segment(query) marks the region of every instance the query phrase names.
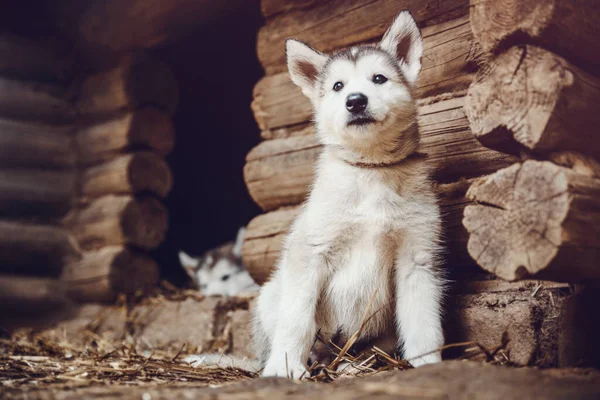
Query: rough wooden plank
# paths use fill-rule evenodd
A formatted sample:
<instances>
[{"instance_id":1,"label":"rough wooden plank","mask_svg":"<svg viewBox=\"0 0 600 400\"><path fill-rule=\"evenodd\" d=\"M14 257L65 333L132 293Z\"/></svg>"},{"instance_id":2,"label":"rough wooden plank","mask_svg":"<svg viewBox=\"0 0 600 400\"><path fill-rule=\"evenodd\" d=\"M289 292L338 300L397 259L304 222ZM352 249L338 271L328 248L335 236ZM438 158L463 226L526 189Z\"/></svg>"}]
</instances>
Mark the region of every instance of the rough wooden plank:
<instances>
[{"instance_id":1,"label":"rough wooden plank","mask_svg":"<svg viewBox=\"0 0 600 400\"><path fill-rule=\"evenodd\" d=\"M424 42L424 55L422 59L422 68L417 85L416 96L421 97L428 97L445 92L466 89L473 79L473 74L478 68L481 53L474 42L467 15L452 20L424 28L422 33ZM311 118L312 109L308 99L302 94L300 89L292 83L287 72L283 72L272 76L265 77L258 82L254 89L254 96L252 107L257 123L261 129L268 130L308 122ZM280 51L284 53L283 46Z\"/></svg>"},{"instance_id":2,"label":"rough wooden plank","mask_svg":"<svg viewBox=\"0 0 600 400\"><path fill-rule=\"evenodd\" d=\"M10 274L48 276L59 276L65 264L77 260L79 256L78 247L74 239L67 230L55 226L6 221L0 221L0 271Z\"/></svg>"},{"instance_id":3,"label":"rough wooden plank","mask_svg":"<svg viewBox=\"0 0 600 400\"><path fill-rule=\"evenodd\" d=\"M73 205L76 191L76 176L73 170L55 171L36 169L0 169L0 215L6 217L32 217L53 218L60 217L67 213Z\"/></svg>"},{"instance_id":4,"label":"rough wooden plank","mask_svg":"<svg viewBox=\"0 0 600 400\"><path fill-rule=\"evenodd\" d=\"M163 156L169 154L174 145L174 128L171 118L168 114L153 107L144 107L95 124L88 125L78 131L76 137L79 154L79 162L83 165L88 165L110 159L121 153L138 149L150 149Z\"/></svg>"},{"instance_id":5,"label":"rough wooden plank","mask_svg":"<svg viewBox=\"0 0 600 400\"><path fill-rule=\"evenodd\" d=\"M247 227L242 252L243 262L253 279L260 284L264 283L271 273L283 247L285 236L293 221L300 214L300 207L287 207L260 215L251 220ZM464 207L470 202L464 196L470 184L471 180L461 180L453 183L436 185L435 188L441 208L444 246L448 248L446 256L446 263L454 276L464 275L468 272L472 277L477 275L477 270L473 268L474 263L470 258L466 250L466 246L468 235L461 223Z\"/></svg>"},{"instance_id":6,"label":"rough wooden plank","mask_svg":"<svg viewBox=\"0 0 600 400\"><path fill-rule=\"evenodd\" d=\"M600 278L600 270L598 266L600 229L600 180L576 173L566 168L557 166L549 162L527 161L522 164L516 164L475 182L468 191L468 197L478 204L465 207L463 224L469 233L468 250L472 257L481 267L503 279L511 281L532 277L572 283Z\"/></svg>"},{"instance_id":7,"label":"rough wooden plank","mask_svg":"<svg viewBox=\"0 0 600 400\"><path fill-rule=\"evenodd\" d=\"M148 151L122 155L114 159L98 165L87 168L81 174L81 185L80 192L81 200L85 201L109 194L134 194L147 193L163 198L167 195L172 186L172 175L169 167L165 160L158 155Z\"/></svg>"},{"instance_id":8,"label":"rough wooden plank","mask_svg":"<svg viewBox=\"0 0 600 400\"><path fill-rule=\"evenodd\" d=\"M471 8L470 15L473 32L478 41L486 51L491 51L501 47L505 48L511 45L525 42L535 44L560 54L584 68L596 72L600 71L600 43L597 39L600 35L600 13L598 13L598 3L594 0L509 0L487 1L471 0Z\"/></svg>"},{"instance_id":9,"label":"rough wooden plank","mask_svg":"<svg viewBox=\"0 0 600 400\"><path fill-rule=\"evenodd\" d=\"M171 70L167 65L146 55L125 56L121 61L119 66L104 72L90 76L83 81L77 103L77 109L84 117L99 119L116 113L123 110L130 110L149 105L155 106L172 115L177 107L179 92L177 83Z\"/></svg>"},{"instance_id":10,"label":"rough wooden plank","mask_svg":"<svg viewBox=\"0 0 600 400\"><path fill-rule=\"evenodd\" d=\"M129 196L108 195L97 199L81 210L75 210L65 221L82 248L88 250L113 245L130 245L146 249L156 248L164 239L168 225L167 210L161 202L151 197L136 198Z\"/></svg>"},{"instance_id":11,"label":"rough wooden plank","mask_svg":"<svg viewBox=\"0 0 600 400\"><path fill-rule=\"evenodd\" d=\"M60 86L51 84L28 81L22 81L0 78L0 117L12 118L29 121L41 121L53 123L60 123L74 120L75 115L74 108L67 95L66 89Z\"/></svg>"},{"instance_id":12,"label":"rough wooden plank","mask_svg":"<svg viewBox=\"0 0 600 400\"><path fill-rule=\"evenodd\" d=\"M600 141L597 136L597 129L600 124L600 115L596 110L600 109L600 79L590 75L575 67L560 57L539 48L526 45L514 47L499 56L480 72L469 89L465 105L465 109L475 135L485 146L508 152L517 152L520 147L540 153L561 150L578 151L600 159Z\"/></svg>"},{"instance_id":13,"label":"rough wooden plank","mask_svg":"<svg viewBox=\"0 0 600 400\"><path fill-rule=\"evenodd\" d=\"M288 12L292 10L301 9L305 10L310 7L324 1L322 0L260 0L261 6L261 12L265 18L269 18L281 13Z\"/></svg>"},{"instance_id":14,"label":"rough wooden plank","mask_svg":"<svg viewBox=\"0 0 600 400\"><path fill-rule=\"evenodd\" d=\"M422 101L419 110L419 123L421 131L422 151L429 155L429 160L435 167L434 178L440 182L451 182L463 177L473 177L492 172L516 161L514 157L485 148L474 138L470 130L468 121L463 110L464 97L449 97L449 99L433 102L438 98L429 98ZM272 210L282 206L298 204L302 202L307 194L313 177L315 163L321 148L314 135L300 135L287 138L264 141L249 152L244 170L244 176L249 192L254 200L265 210Z\"/></svg>"},{"instance_id":15,"label":"rough wooden plank","mask_svg":"<svg viewBox=\"0 0 600 400\"><path fill-rule=\"evenodd\" d=\"M382 36L396 15L404 9L409 9L422 28L466 15L468 11L468 0L445 0L433 2L426 0L408 0L400 2L393 0L358 0L351 3L343 0L326 1L309 10L299 9L280 14L272 19L259 31L257 45L258 57L268 75L285 71L285 39L291 37L304 41L322 51L328 51L361 42L371 41Z\"/></svg>"},{"instance_id":16,"label":"rough wooden plank","mask_svg":"<svg viewBox=\"0 0 600 400\"><path fill-rule=\"evenodd\" d=\"M51 125L32 122L26 122L7 119L0 119L0 167L38 167L55 168L74 167L76 159L76 153L74 143L74 127L70 125Z\"/></svg>"},{"instance_id":17,"label":"rough wooden plank","mask_svg":"<svg viewBox=\"0 0 600 400\"><path fill-rule=\"evenodd\" d=\"M121 246L108 246L95 251L84 252L80 261L66 265L62 278L66 285L69 296L75 300L87 302L98 301L114 301L119 294L133 295L146 293L157 286L159 275L158 266L154 260L144 253Z\"/></svg>"}]
</instances>

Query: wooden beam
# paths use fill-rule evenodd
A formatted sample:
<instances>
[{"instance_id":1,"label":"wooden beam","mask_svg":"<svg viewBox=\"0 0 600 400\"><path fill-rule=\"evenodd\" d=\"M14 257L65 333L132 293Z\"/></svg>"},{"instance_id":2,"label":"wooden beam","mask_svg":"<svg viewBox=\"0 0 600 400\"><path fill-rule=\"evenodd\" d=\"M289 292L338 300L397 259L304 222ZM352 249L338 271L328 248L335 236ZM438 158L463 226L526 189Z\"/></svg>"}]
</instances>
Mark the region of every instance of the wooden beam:
<instances>
[{"instance_id":1,"label":"wooden beam","mask_svg":"<svg viewBox=\"0 0 600 400\"><path fill-rule=\"evenodd\" d=\"M451 182L463 177L481 176L507 166L516 161L515 157L484 148L473 136L469 128L469 124L463 110L464 97L452 98L449 94L448 99L430 98L422 100L419 109L419 122L421 133L422 151L429 155L429 161L435 166L434 177L438 182ZM305 199L312 181L316 161L321 148L315 135L300 135L287 138L263 141L248 153L244 170L244 178L250 194L256 203L266 210L272 210L282 206L298 204Z\"/></svg>"},{"instance_id":2,"label":"wooden beam","mask_svg":"<svg viewBox=\"0 0 600 400\"><path fill-rule=\"evenodd\" d=\"M102 302L113 301L117 298L118 294L135 295L145 294L156 287L159 277L159 271L158 266L152 258L141 252L121 246L109 246L93 251L85 252L79 261L67 265L62 278L65 282L70 297L78 301L88 302L97 301Z\"/></svg>"},{"instance_id":3,"label":"wooden beam","mask_svg":"<svg viewBox=\"0 0 600 400\"><path fill-rule=\"evenodd\" d=\"M57 218L66 214L72 206L75 198L76 184L76 176L74 170L56 171L37 169L0 169L0 215L6 217L28 217Z\"/></svg>"},{"instance_id":4,"label":"wooden beam","mask_svg":"<svg viewBox=\"0 0 600 400\"><path fill-rule=\"evenodd\" d=\"M57 168L74 167L76 159L76 153L74 143L74 125L53 125L31 122L26 122L0 118L0 167L30 167Z\"/></svg>"},{"instance_id":5,"label":"wooden beam","mask_svg":"<svg viewBox=\"0 0 600 400\"><path fill-rule=\"evenodd\" d=\"M278 15L268 21L259 32L257 42L257 51L259 59L268 75L285 71L285 38L293 37L306 42L322 51L330 51L354 44L372 41L381 37L399 12L405 9L410 9L421 28L457 18L468 14L468 0L448 0L432 2L425 0L409 0L400 2L393 0L354 0L351 5L345 0L322 1L310 10L296 9Z\"/></svg>"},{"instance_id":6,"label":"wooden beam","mask_svg":"<svg viewBox=\"0 0 600 400\"><path fill-rule=\"evenodd\" d=\"M466 89L471 82L479 64L481 53L473 40L468 17L467 15L424 28L422 33L424 41L424 55L422 59L422 68L417 85L416 96L420 98L433 96L445 92ZM287 72L283 72L278 74L264 77L255 86L252 107L257 123L262 130L269 130L307 122L311 120L312 112L311 104L298 87L293 84ZM283 46L279 52L284 53Z\"/></svg>"},{"instance_id":7,"label":"wooden beam","mask_svg":"<svg viewBox=\"0 0 600 400\"><path fill-rule=\"evenodd\" d=\"M76 137L79 161L83 165L88 165L114 158L118 154L135 149L149 149L163 156L169 154L173 148L175 135L172 120L168 114L153 107L146 107L132 111L127 112L107 120L86 126L78 131Z\"/></svg>"},{"instance_id":8,"label":"wooden beam","mask_svg":"<svg viewBox=\"0 0 600 400\"><path fill-rule=\"evenodd\" d=\"M170 68L165 64L144 54L142 55L130 55L123 58L118 66L107 71L93 75L85 79L82 84L77 104L77 109L85 118L100 119L112 116L124 110L131 110L145 106L154 106L172 115L177 107L179 92L177 83Z\"/></svg>"},{"instance_id":9,"label":"wooden beam","mask_svg":"<svg viewBox=\"0 0 600 400\"><path fill-rule=\"evenodd\" d=\"M470 16L473 32L477 40L486 51L492 51L500 47L506 48L512 45L522 43L529 43L541 46L559 54L583 68L587 68L592 72L596 73L600 71L600 43L597 39L600 35L600 15L597 2L593 0L505 0L487 1L471 0Z\"/></svg>"},{"instance_id":10,"label":"wooden beam","mask_svg":"<svg viewBox=\"0 0 600 400\"><path fill-rule=\"evenodd\" d=\"M154 249L163 242L168 226L167 210L161 202L151 197L135 198L130 196L108 195L97 199L81 210L75 210L65 221L82 248L88 250L114 245L129 245L146 249Z\"/></svg>"},{"instance_id":11,"label":"wooden beam","mask_svg":"<svg viewBox=\"0 0 600 400\"><path fill-rule=\"evenodd\" d=\"M81 200L85 202L98 197L109 194L138 194L143 193L155 195L161 198L165 198L172 186L172 175L169 167L165 160L160 156L151 152L146 151L122 155L104 163L85 169L81 175L81 188L80 192Z\"/></svg>"},{"instance_id":12,"label":"wooden beam","mask_svg":"<svg viewBox=\"0 0 600 400\"><path fill-rule=\"evenodd\" d=\"M466 206L463 223L469 233L468 252L481 267L503 279L511 281L533 277L571 283L600 278L598 262L600 255L600 180L576 173L568 169L551 163L530 160L501 170L489 176L476 181L469 190L467 196L478 204Z\"/></svg>"},{"instance_id":13,"label":"wooden beam","mask_svg":"<svg viewBox=\"0 0 600 400\"><path fill-rule=\"evenodd\" d=\"M474 134L485 146L507 152L518 153L521 147L539 153L568 150L581 152L600 159L600 139L596 136L600 120L600 79L584 72L557 55L536 47L525 45L511 48L490 62L487 68L481 71L469 89L465 105L465 110Z\"/></svg>"},{"instance_id":14,"label":"wooden beam","mask_svg":"<svg viewBox=\"0 0 600 400\"><path fill-rule=\"evenodd\" d=\"M48 276L59 277L64 265L78 259L79 255L77 244L68 231L62 228L53 226L9 221L0 221L0 271L7 274Z\"/></svg>"},{"instance_id":15,"label":"wooden beam","mask_svg":"<svg viewBox=\"0 0 600 400\"><path fill-rule=\"evenodd\" d=\"M261 11L264 17L267 18L273 17L275 15L293 10L300 9L306 10L311 7L323 2L323 0L260 0L261 6Z\"/></svg>"}]
</instances>

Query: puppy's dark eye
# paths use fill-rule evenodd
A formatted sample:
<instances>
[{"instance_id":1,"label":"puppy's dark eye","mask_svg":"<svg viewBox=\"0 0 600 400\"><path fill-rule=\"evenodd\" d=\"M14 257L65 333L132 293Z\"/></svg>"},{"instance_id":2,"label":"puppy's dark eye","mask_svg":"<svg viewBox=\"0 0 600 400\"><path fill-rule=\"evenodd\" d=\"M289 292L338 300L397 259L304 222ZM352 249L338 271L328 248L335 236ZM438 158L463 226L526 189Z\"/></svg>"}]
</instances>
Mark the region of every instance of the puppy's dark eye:
<instances>
[{"instance_id":1,"label":"puppy's dark eye","mask_svg":"<svg viewBox=\"0 0 600 400\"><path fill-rule=\"evenodd\" d=\"M374 74L372 81L376 84L381 84L385 83L388 79L383 75L379 74L375 75Z\"/></svg>"},{"instance_id":2,"label":"puppy's dark eye","mask_svg":"<svg viewBox=\"0 0 600 400\"><path fill-rule=\"evenodd\" d=\"M344 86L342 82L336 82L333 87L333 90L337 92L343 89Z\"/></svg>"},{"instance_id":3,"label":"puppy's dark eye","mask_svg":"<svg viewBox=\"0 0 600 400\"><path fill-rule=\"evenodd\" d=\"M230 277L230 275L228 274L224 275L221 278L222 281L227 281Z\"/></svg>"}]
</instances>

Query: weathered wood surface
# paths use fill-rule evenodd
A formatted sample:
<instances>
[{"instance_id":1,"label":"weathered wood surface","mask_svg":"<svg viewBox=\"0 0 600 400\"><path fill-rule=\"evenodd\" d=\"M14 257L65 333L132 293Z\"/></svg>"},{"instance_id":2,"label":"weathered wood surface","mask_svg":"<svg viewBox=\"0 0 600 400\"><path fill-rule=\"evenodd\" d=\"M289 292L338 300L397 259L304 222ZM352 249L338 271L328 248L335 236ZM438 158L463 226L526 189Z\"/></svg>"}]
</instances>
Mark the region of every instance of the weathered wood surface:
<instances>
[{"instance_id":1,"label":"weathered wood surface","mask_svg":"<svg viewBox=\"0 0 600 400\"><path fill-rule=\"evenodd\" d=\"M0 75L7 77L17 79L50 82L67 82L71 69L71 61L65 54L61 54L49 41L39 42L28 38L7 33L0 34Z\"/></svg>"},{"instance_id":2,"label":"weathered wood surface","mask_svg":"<svg viewBox=\"0 0 600 400\"><path fill-rule=\"evenodd\" d=\"M167 210L161 202L153 198L148 197L138 198L122 195L108 195L97 199L81 210L75 210L65 221L82 248L88 250L113 245L130 245L146 249L156 248L164 239L168 225L168 217Z\"/></svg>"},{"instance_id":3,"label":"weathered wood surface","mask_svg":"<svg viewBox=\"0 0 600 400\"><path fill-rule=\"evenodd\" d=\"M469 124L463 110L464 97L450 97L449 99L435 102L432 98L423 100L419 108L419 122L422 140L422 151L428 154L429 160L435 167L434 178L440 182L451 182L463 177L481 176L507 166L516 161L514 157L485 148L474 138L469 128ZM313 176L315 163L321 148L314 134L264 141L249 152L244 169L245 182L252 197L264 210L272 210L282 206L298 204L304 200L308 192Z\"/></svg>"},{"instance_id":4,"label":"weathered wood surface","mask_svg":"<svg viewBox=\"0 0 600 400\"><path fill-rule=\"evenodd\" d=\"M530 160L501 170L489 176L476 181L469 190L467 196L478 204L466 206L464 213L463 224L469 233L468 250L473 259L484 269L503 279L511 281L532 277L572 283L600 278L598 262L600 255L600 180L577 173L549 162L534 161Z\"/></svg>"},{"instance_id":5,"label":"weathered wood surface","mask_svg":"<svg viewBox=\"0 0 600 400\"><path fill-rule=\"evenodd\" d=\"M0 327L9 330L21 327L27 327L42 328L73 315L75 308L71 300L67 297L64 284L57 280L42 278L37 278L10 276L0 276Z\"/></svg>"},{"instance_id":6,"label":"weathered wood surface","mask_svg":"<svg viewBox=\"0 0 600 400\"><path fill-rule=\"evenodd\" d=\"M76 192L76 176L74 170L56 171L37 169L0 169L0 215L6 217L30 217L53 218L60 217L67 213L73 204Z\"/></svg>"},{"instance_id":7,"label":"weathered wood surface","mask_svg":"<svg viewBox=\"0 0 600 400\"><path fill-rule=\"evenodd\" d=\"M481 71L469 89L465 104L465 110L475 135L485 146L508 152L517 152L522 146L535 152L545 153L560 150L571 150L589 154L600 160L600 141L597 136L600 117L600 79L584 72L557 55L533 46L525 45L514 47L500 55Z\"/></svg>"},{"instance_id":8,"label":"weathered wood surface","mask_svg":"<svg viewBox=\"0 0 600 400\"><path fill-rule=\"evenodd\" d=\"M171 118L168 114L153 107L145 107L133 111L127 112L110 119L84 127L77 132L76 138L79 155L79 162L83 165L88 165L114 158L118 154L136 149L149 149L163 156L167 155L173 149L175 132Z\"/></svg>"},{"instance_id":9,"label":"weathered wood surface","mask_svg":"<svg viewBox=\"0 0 600 400\"><path fill-rule=\"evenodd\" d=\"M600 35L600 17L597 0L505 0L487 1L471 0L471 8L470 15L473 32L477 40L487 52L495 49L525 42L539 45L560 54L584 68L588 68L592 71L600 72L600 43L597 39Z\"/></svg>"},{"instance_id":10,"label":"weathered wood surface","mask_svg":"<svg viewBox=\"0 0 600 400\"><path fill-rule=\"evenodd\" d=\"M29 121L41 121L53 123L59 123L73 120L75 116L74 108L69 99L65 88L54 84L14 80L0 77L0 117L12 118Z\"/></svg>"},{"instance_id":11,"label":"weathered wood surface","mask_svg":"<svg viewBox=\"0 0 600 400\"><path fill-rule=\"evenodd\" d=\"M293 37L306 42L324 52L358 43L372 41L381 37L396 15L405 8L410 10L421 28L451 20L466 15L468 11L468 0L447 0L432 2L425 0L409 0L401 2L393 0L356 0L350 5L346 0L333 0L320 2L308 12L303 9L296 9L278 15L267 22L259 32L257 43L258 56L268 76L285 70L285 38Z\"/></svg>"},{"instance_id":12,"label":"weathered wood surface","mask_svg":"<svg viewBox=\"0 0 600 400\"><path fill-rule=\"evenodd\" d=\"M56 277L60 275L64 264L77 260L79 256L78 247L74 239L67 230L59 227L46 225L36 225L28 223L5 221L0 221L0 270L4 273L21 275L52 276Z\"/></svg>"},{"instance_id":13,"label":"weathered wood surface","mask_svg":"<svg viewBox=\"0 0 600 400\"><path fill-rule=\"evenodd\" d=\"M300 9L304 9L304 10L324 1L322 0L261 0L261 12L265 18L269 18L275 15L293 10Z\"/></svg>"},{"instance_id":14,"label":"weathered wood surface","mask_svg":"<svg viewBox=\"0 0 600 400\"><path fill-rule=\"evenodd\" d=\"M243 261L248 271L257 283L262 284L270 275L283 247L285 236L294 219L299 215L300 207L286 207L260 215L251 220L247 227L242 252ZM435 189L439 199L442 214L443 240L448 250L446 261L449 267L456 270L451 273L457 276L465 273L459 269L469 269L469 273L474 276L478 273L473 267L474 263L469 257L466 250L467 234L461 223L463 209L469 202L464 196L471 182L470 180L462 180L454 183L436 185Z\"/></svg>"},{"instance_id":15,"label":"weathered wood surface","mask_svg":"<svg viewBox=\"0 0 600 400\"><path fill-rule=\"evenodd\" d=\"M428 27L423 29L424 53L422 60L422 68L417 85L416 96L421 97L427 97L449 91L455 91L466 89L473 79L474 73L478 68L479 61L481 54L478 47L474 42L470 27L468 16L462 17ZM254 96L252 107L257 123L262 130L268 130L308 122L311 118L312 109L309 100L304 96L299 88L292 83L287 72L283 72L272 76L265 77L258 82L254 89ZM279 52L284 53L283 46Z\"/></svg>"},{"instance_id":16,"label":"weathered wood surface","mask_svg":"<svg viewBox=\"0 0 600 400\"><path fill-rule=\"evenodd\" d=\"M52 125L30 122L26 122L7 119L0 119L0 167L38 167L53 168L74 167L76 159L76 153L74 143L74 127L70 125Z\"/></svg>"},{"instance_id":17,"label":"weathered wood surface","mask_svg":"<svg viewBox=\"0 0 600 400\"><path fill-rule=\"evenodd\" d=\"M92 302L97 301L102 302L115 300L118 294L134 295L146 293L156 287L159 277L159 271L158 266L152 258L142 252L120 246L109 246L93 251L84 252L81 259L77 262L66 265L62 278L66 285L69 296L77 301Z\"/></svg>"},{"instance_id":18,"label":"weathered wood surface","mask_svg":"<svg viewBox=\"0 0 600 400\"><path fill-rule=\"evenodd\" d=\"M77 104L77 110L86 118L100 118L113 115L121 110L130 110L149 105L157 107L172 115L177 107L179 92L177 83L171 70L167 65L146 55L125 56L118 66L107 71L90 76L82 82Z\"/></svg>"},{"instance_id":19,"label":"weathered wood surface","mask_svg":"<svg viewBox=\"0 0 600 400\"><path fill-rule=\"evenodd\" d=\"M160 156L151 152L145 151L121 155L114 159L85 169L81 174L80 199L85 202L98 197L109 194L138 194L142 193L151 194L163 198L167 195L172 186L172 175L169 167L165 160Z\"/></svg>"}]
</instances>

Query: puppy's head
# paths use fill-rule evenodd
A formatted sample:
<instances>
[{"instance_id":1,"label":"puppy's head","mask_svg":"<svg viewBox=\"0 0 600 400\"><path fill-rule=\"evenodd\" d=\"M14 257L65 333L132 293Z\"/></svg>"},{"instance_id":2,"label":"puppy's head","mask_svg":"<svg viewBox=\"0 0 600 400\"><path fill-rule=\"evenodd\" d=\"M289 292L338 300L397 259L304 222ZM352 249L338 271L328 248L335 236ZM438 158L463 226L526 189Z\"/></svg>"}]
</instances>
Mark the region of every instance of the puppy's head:
<instances>
[{"instance_id":1,"label":"puppy's head","mask_svg":"<svg viewBox=\"0 0 600 400\"><path fill-rule=\"evenodd\" d=\"M404 157L414 151L418 145L418 136L415 129L407 129L415 124L416 108L412 93L421 67L423 44L420 32L409 11L403 11L396 18L378 45L354 47L331 55L324 54L297 40L289 39L286 44L288 68L293 82L299 86L312 103L314 110L314 117L320 139L324 144L340 149L355 159L376 162L384 162Z\"/></svg>"}]
</instances>

